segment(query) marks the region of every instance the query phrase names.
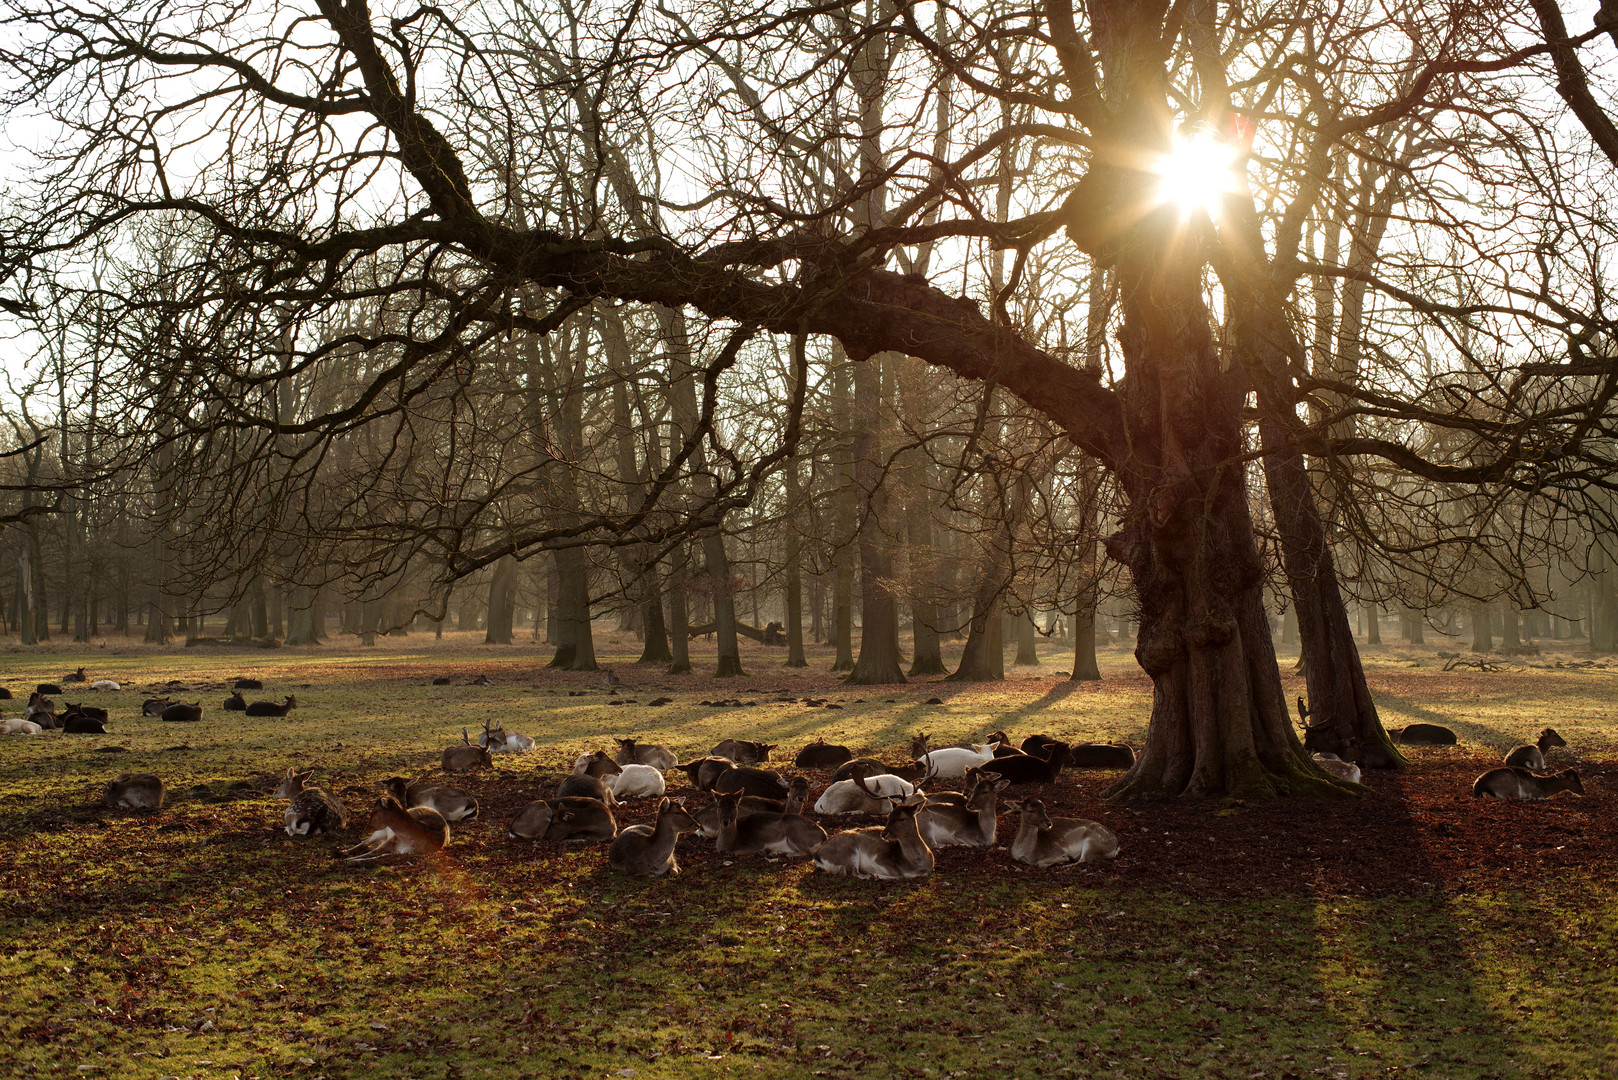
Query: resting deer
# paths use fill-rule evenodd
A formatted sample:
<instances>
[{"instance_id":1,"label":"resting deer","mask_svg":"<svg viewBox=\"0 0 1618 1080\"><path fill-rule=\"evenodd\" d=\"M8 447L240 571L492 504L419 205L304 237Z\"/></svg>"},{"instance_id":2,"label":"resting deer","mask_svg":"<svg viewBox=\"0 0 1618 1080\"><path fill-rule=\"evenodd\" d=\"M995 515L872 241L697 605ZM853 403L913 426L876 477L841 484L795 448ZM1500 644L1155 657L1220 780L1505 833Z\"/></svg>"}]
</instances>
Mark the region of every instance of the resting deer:
<instances>
[{"instance_id":1,"label":"resting deer","mask_svg":"<svg viewBox=\"0 0 1618 1080\"><path fill-rule=\"evenodd\" d=\"M893 775L910 782L918 782L927 774L926 766L919 761L913 760L900 765L891 765L872 758L862 757L851 760L839 767L832 776L832 784L851 779L855 769L863 768L867 775Z\"/></svg>"},{"instance_id":2,"label":"resting deer","mask_svg":"<svg viewBox=\"0 0 1618 1080\"><path fill-rule=\"evenodd\" d=\"M610 777L605 778L586 774L577 774L564 778L558 786L557 798L580 797L594 799L610 806L616 805L616 796L606 782Z\"/></svg>"},{"instance_id":3,"label":"resting deer","mask_svg":"<svg viewBox=\"0 0 1618 1080\"><path fill-rule=\"evenodd\" d=\"M1572 768L1551 776L1538 776L1522 767L1502 767L1486 772L1475 781L1472 792L1474 796L1536 801L1546 799L1560 791L1570 791L1582 796L1585 792L1577 771Z\"/></svg>"},{"instance_id":4,"label":"resting deer","mask_svg":"<svg viewBox=\"0 0 1618 1080\"><path fill-rule=\"evenodd\" d=\"M673 853L679 836L695 832L698 824L686 810L683 800L676 801L665 798L660 804L655 826L639 825L631 826L618 833L608 851L608 863L614 870L638 876L656 876L681 872Z\"/></svg>"},{"instance_id":5,"label":"resting deer","mask_svg":"<svg viewBox=\"0 0 1618 1080\"><path fill-rule=\"evenodd\" d=\"M617 824L610 807L595 798L569 797L552 800L539 800L527 805L517 815L507 832L512 838L551 842L572 840L589 841L611 840L617 832Z\"/></svg>"},{"instance_id":6,"label":"resting deer","mask_svg":"<svg viewBox=\"0 0 1618 1080\"><path fill-rule=\"evenodd\" d=\"M507 733L502 725L490 728L490 721L486 721L485 728L480 735L479 744L487 748L492 754L505 753L525 753L533 750L536 742L531 736L515 733Z\"/></svg>"},{"instance_id":7,"label":"resting deer","mask_svg":"<svg viewBox=\"0 0 1618 1080\"><path fill-rule=\"evenodd\" d=\"M1421 746L1450 746L1457 745L1457 737L1453 730L1445 726L1427 723L1414 723L1398 729L1387 729L1391 740L1397 744Z\"/></svg>"},{"instance_id":8,"label":"resting deer","mask_svg":"<svg viewBox=\"0 0 1618 1080\"><path fill-rule=\"evenodd\" d=\"M792 778L788 785L788 793L785 799L762 798L750 795L741 795L738 801L738 817L744 819L752 814L769 813L801 815L810 787L807 779L801 776ZM697 836L706 839L713 839L718 835L719 819L718 802L714 801L692 814L698 822Z\"/></svg>"},{"instance_id":9,"label":"resting deer","mask_svg":"<svg viewBox=\"0 0 1618 1080\"><path fill-rule=\"evenodd\" d=\"M648 765L662 772L666 772L675 766L677 760L673 752L665 746L657 744L640 744L635 737L614 739L620 745L614 761L621 766L636 764Z\"/></svg>"},{"instance_id":10,"label":"resting deer","mask_svg":"<svg viewBox=\"0 0 1618 1080\"><path fill-rule=\"evenodd\" d=\"M199 701L192 703L175 703L167 705L160 713L160 719L166 722L201 722L203 711Z\"/></svg>"},{"instance_id":11,"label":"resting deer","mask_svg":"<svg viewBox=\"0 0 1618 1080\"><path fill-rule=\"evenodd\" d=\"M493 767L492 757L486 747L472 745L466 728L463 728L463 745L447 747L441 755L441 769L447 773L467 773Z\"/></svg>"},{"instance_id":12,"label":"resting deer","mask_svg":"<svg viewBox=\"0 0 1618 1080\"><path fill-rule=\"evenodd\" d=\"M1010 847L1013 858L1020 862L1042 868L1069 863L1092 862L1116 857L1119 847L1117 837L1111 830L1096 822L1080 819L1051 819L1039 799L1028 798L1008 805L1020 811L1019 827Z\"/></svg>"},{"instance_id":13,"label":"resting deer","mask_svg":"<svg viewBox=\"0 0 1618 1080\"><path fill-rule=\"evenodd\" d=\"M1325 771L1351 783L1362 783L1362 772L1357 764L1343 760L1335 754L1318 752L1310 755L1315 764Z\"/></svg>"},{"instance_id":14,"label":"resting deer","mask_svg":"<svg viewBox=\"0 0 1618 1080\"><path fill-rule=\"evenodd\" d=\"M106 807L116 809L155 809L163 807L166 791L162 780L153 774L123 773L107 784L102 802Z\"/></svg>"},{"instance_id":15,"label":"resting deer","mask_svg":"<svg viewBox=\"0 0 1618 1080\"><path fill-rule=\"evenodd\" d=\"M620 773L603 778L603 782L618 800L635 798L662 797L666 790L666 783L662 772L650 765L631 763L621 766Z\"/></svg>"},{"instance_id":16,"label":"resting deer","mask_svg":"<svg viewBox=\"0 0 1618 1080\"><path fill-rule=\"evenodd\" d=\"M275 798L291 800L285 815L285 830L290 837L309 836L348 827L348 816L345 807L335 795L325 788L307 784L314 773L313 769L300 772L289 766L286 776L273 793Z\"/></svg>"},{"instance_id":17,"label":"resting deer","mask_svg":"<svg viewBox=\"0 0 1618 1080\"><path fill-rule=\"evenodd\" d=\"M390 795L384 793L365 825L368 835L359 843L338 853L350 862L366 862L421 857L441 850L449 841L449 826L437 811L425 806L406 808Z\"/></svg>"},{"instance_id":18,"label":"resting deer","mask_svg":"<svg viewBox=\"0 0 1618 1080\"><path fill-rule=\"evenodd\" d=\"M936 779L963 779L968 770L993 760L997 743L991 742L967 748L949 747L925 752L917 759Z\"/></svg>"},{"instance_id":19,"label":"resting deer","mask_svg":"<svg viewBox=\"0 0 1618 1080\"><path fill-rule=\"evenodd\" d=\"M777 749L778 745L756 741L731 738L723 740L710 751L710 756L727 758L737 764L756 764L768 761L770 752Z\"/></svg>"},{"instance_id":20,"label":"resting deer","mask_svg":"<svg viewBox=\"0 0 1618 1080\"><path fill-rule=\"evenodd\" d=\"M103 678L96 680L90 684L90 689L97 691L116 691L121 690L121 685L117 680Z\"/></svg>"},{"instance_id":21,"label":"resting deer","mask_svg":"<svg viewBox=\"0 0 1618 1080\"><path fill-rule=\"evenodd\" d=\"M43 729L39 723L23 719L6 719L0 721L0 735L28 735L39 734Z\"/></svg>"},{"instance_id":22,"label":"resting deer","mask_svg":"<svg viewBox=\"0 0 1618 1080\"><path fill-rule=\"evenodd\" d=\"M172 703L169 698L153 696L145 700L142 706L142 717L160 717L163 713Z\"/></svg>"},{"instance_id":23,"label":"resting deer","mask_svg":"<svg viewBox=\"0 0 1618 1080\"><path fill-rule=\"evenodd\" d=\"M788 793L788 786L777 772L741 766L719 772L710 789L716 794L722 794L736 792L765 798L785 799Z\"/></svg>"},{"instance_id":24,"label":"resting deer","mask_svg":"<svg viewBox=\"0 0 1618 1080\"><path fill-rule=\"evenodd\" d=\"M878 815L890 812L895 800L909 797L919 790L915 785L893 774L866 776L863 770L856 770L850 779L833 783L821 795L813 808L817 814L840 815Z\"/></svg>"},{"instance_id":25,"label":"resting deer","mask_svg":"<svg viewBox=\"0 0 1618 1080\"><path fill-rule=\"evenodd\" d=\"M572 775L581 776L603 777L620 773L621 767L605 751L597 750L580 756L576 761Z\"/></svg>"},{"instance_id":26,"label":"resting deer","mask_svg":"<svg viewBox=\"0 0 1618 1080\"><path fill-rule=\"evenodd\" d=\"M256 701L249 704L245 707L245 714L250 717L284 717L297 706L295 696L289 695L279 704L268 701Z\"/></svg>"},{"instance_id":27,"label":"resting deer","mask_svg":"<svg viewBox=\"0 0 1618 1080\"><path fill-rule=\"evenodd\" d=\"M720 795L717 801L719 824L715 849L722 854L770 854L791 856L810 855L827 837L823 828L799 815L764 812L740 817L738 803L742 797L738 792Z\"/></svg>"},{"instance_id":28,"label":"resting deer","mask_svg":"<svg viewBox=\"0 0 1618 1080\"><path fill-rule=\"evenodd\" d=\"M736 767L734 762L722 756L709 756L676 765L680 769L685 771L692 786L701 791L711 790L714 783L722 773Z\"/></svg>"},{"instance_id":29,"label":"resting deer","mask_svg":"<svg viewBox=\"0 0 1618 1080\"><path fill-rule=\"evenodd\" d=\"M999 794L1010 784L1004 778L985 780L976 786L964 806L935 802L931 795L917 817L918 829L929 847L935 849L953 846L987 848L994 844L997 831L997 802Z\"/></svg>"},{"instance_id":30,"label":"resting deer","mask_svg":"<svg viewBox=\"0 0 1618 1080\"><path fill-rule=\"evenodd\" d=\"M818 739L813 743L809 744L799 751L794 760L794 767L801 769L834 769L852 760L854 754L845 746L828 744Z\"/></svg>"},{"instance_id":31,"label":"resting deer","mask_svg":"<svg viewBox=\"0 0 1618 1080\"><path fill-rule=\"evenodd\" d=\"M977 767L982 774L1002 776L1012 784L1048 784L1054 781L1067 761L1069 748L1063 741L1050 744L1050 757L1018 756L998 757Z\"/></svg>"},{"instance_id":32,"label":"resting deer","mask_svg":"<svg viewBox=\"0 0 1618 1080\"><path fill-rule=\"evenodd\" d=\"M1536 771L1544 771L1546 767L1546 754L1551 748L1568 746L1566 742L1554 729L1546 728L1540 733L1536 744L1521 745L1514 748L1505 756L1504 763L1508 766L1517 766Z\"/></svg>"},{"instance_id":33,"label":"resting deer","mask_svg":"<svg viewBox=\"0 0 1618 1080\"><path fill-rule=\"evenodd\" d=\"M244 712L247 708L247 703L242 693L238 690L232 692L230 696L225 699L222 705L222 711L233 711Z\"/></svg>"},{"instance_id":34,"label":"resting deer","mask_svg":"<svg viewBox=\"0 0 1618 1080\"><path fill-rule=\"evenodd\" d=\"M1095 743L1087 742L1074 745L1069 748L1066 766L1072 768L1086 768L1127 769L1133 767L1135 760L1134 751L1128 745L1119 743Z\"/></svg>"},{"instance_id":35,"label":"resting deer","mask_svg":"<svg viewBox=\"0 0 1618 1080\"><path fill-rule=\"evenodd\" d=\"M814 854L814 867L828 873L864 878L895 880L921 877L931 872L935 862L933 853L918 831L917 816L926 801L922 795L911 795L892 808L885 826L839 832L822 843Z\"/></svg>"},{"instance_id":36,"label":"resting deer","mask_svg":"<svg viewBox=\"0 0 1618 1080\"><path fill-rule=\"evenodd\" d=\"M428 806L437 811L449 823L457 823L474 819L479 815L479 805L475 798L465 791L454 787L433 785L424 780L410 782L405 778L395 776L381 782L381 786L396 800L406 807Z\"/></svg>"}]
</instances>

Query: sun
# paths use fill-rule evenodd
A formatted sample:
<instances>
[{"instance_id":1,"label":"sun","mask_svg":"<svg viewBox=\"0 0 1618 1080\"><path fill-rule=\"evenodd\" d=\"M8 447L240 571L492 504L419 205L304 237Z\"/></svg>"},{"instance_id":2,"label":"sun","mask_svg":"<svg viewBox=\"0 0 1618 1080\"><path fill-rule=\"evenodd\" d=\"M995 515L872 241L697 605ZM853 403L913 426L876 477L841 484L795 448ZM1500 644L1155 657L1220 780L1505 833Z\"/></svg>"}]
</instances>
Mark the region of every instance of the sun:
<instances>
[{"instance_id":1,"label":"sun","mask_svg":"<svg viewBox=\"0 0 1618 1080\"><path fill-rule=\"evenodd\" d=\"M1236 190L1237 180L1235 168L1239 150L1208 132L1198 131L1185 136L1175 135L1168 153L1159 158L1153 170L1158 176L1158 197L1162 202L1177 205L1184 220L1200 210L1217 220L1224 196Z\"/></svg>"}]
</instances>

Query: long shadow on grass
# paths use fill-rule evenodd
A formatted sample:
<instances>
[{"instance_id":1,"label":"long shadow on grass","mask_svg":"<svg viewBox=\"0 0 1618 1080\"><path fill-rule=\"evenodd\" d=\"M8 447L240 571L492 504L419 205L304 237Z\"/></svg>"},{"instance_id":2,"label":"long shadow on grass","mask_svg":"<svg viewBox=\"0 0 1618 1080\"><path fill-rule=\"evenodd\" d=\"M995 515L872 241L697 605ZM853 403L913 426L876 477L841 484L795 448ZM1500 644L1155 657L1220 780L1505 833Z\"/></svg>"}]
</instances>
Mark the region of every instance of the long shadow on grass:
<instances>
[{"instance_id":1,"label":"long shadow on grass","mask_svg":"<svg viewBox=\"0 0 1618 1080\"><path fill-rule=\"evenodd\" d=\"M1463 948L1464 938L1453 916L1451 898L1438 891L1403 899L1380 896L1385 880L1378 858L1339 863L1347 873L1347 886L1364 894L1364 899L1328 893L1314 902L1315 992L1346 1046L1376 1048L1385 1061L1457 1069L1494 1069L1497 1076L1525 1075L1508 1064L1505 1051L1510 1036L1501 1029L1506 1018L1494 1010L1479 992L1479 978ZM1402 772L1370 798L1380 800L1384 811L1374 822L1376 850L1412 853L1400 866L1426 881L1441 882L1445 873L1424 854L1432 839L1422 832L1412 815ZM1344 822L1342 828L1352 829L1361 823Z\"/></svg>"}]
</instances>

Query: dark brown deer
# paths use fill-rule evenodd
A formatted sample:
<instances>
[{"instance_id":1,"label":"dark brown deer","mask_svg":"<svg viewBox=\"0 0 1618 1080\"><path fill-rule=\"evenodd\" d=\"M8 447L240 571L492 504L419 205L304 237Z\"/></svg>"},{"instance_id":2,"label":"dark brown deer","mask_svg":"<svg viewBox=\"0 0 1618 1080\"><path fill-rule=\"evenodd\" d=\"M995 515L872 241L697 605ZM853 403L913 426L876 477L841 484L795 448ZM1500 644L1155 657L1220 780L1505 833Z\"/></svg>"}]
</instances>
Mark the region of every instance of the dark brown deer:
<instances>
[{"instance_id":1,"label":"dark brown deer","mask_svg":"<svg viewBox=\"0 0 1618 1080\"><path fill-rule=\"evenodd\" d=\"M824 829L800 815L766 812L740 817L738 804L742 796L734 792L721 795L717 801L719 820L716 849L721 854L769 854L791 856L810 855L827 838Z\"/></svg>"},{"instance_id":2,"label":"dark brown deer","mask_svg":"<svg viewBox=\"0 0 1618 1080\"><path fill-rule=\"evenodd\" d=\"M1478 777L1473 785L1473 796L1535 801L1546 799L1560 791L1568 791L1583 796L1585 791L1577 771L1572 768L1551 776L1538 776L1522 767L1504 767L1491 770Z\"/></svg>"},{"instance_id":3,"label":"dark brown deer","mask_svg":"<svg viewBox=\"0 0 1618 1080\"><path fill-rule=\"evenodd\" d=\"M289 695L279 704L268 701L255 701L245 706L245 714L250 717L285 717L296 705L295 696Z\"/></svg>"},{"instance_id":4,"label":"dark brown deer","mask_svg":"<svg viewBox=\"0 0 1618 1080\"><path fill-rule=\"evenodd\" d=\"M1540 734L1536 744L1521 745L1514 748L1505 756L1504 765L1521 767L1536 771L1544 771L1546 767L1546 754L1551 748L1568 746L1566 742L1554 729L1544 728Z\"/></svg>"}]
</instances>

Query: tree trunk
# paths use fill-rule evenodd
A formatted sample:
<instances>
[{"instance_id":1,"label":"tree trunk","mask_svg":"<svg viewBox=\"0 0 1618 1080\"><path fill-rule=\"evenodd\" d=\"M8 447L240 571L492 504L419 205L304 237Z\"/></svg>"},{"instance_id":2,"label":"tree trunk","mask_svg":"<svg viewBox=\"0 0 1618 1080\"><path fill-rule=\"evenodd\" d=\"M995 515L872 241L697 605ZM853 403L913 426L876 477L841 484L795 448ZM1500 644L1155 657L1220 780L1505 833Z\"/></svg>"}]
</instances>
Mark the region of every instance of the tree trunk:
<instances>
[{"instance_id":1,"label":"tree trunk","mask_svg":"<svg viewBox=\"0 0 1618 1080\"><path fill-rule=\"evenodd\" d=\"M558 589L558 622L554 653L548 667L577 671L598 671L595 659L589 603L588 565L586 554L581 548L562 548L555 552Z\"/></svg>"},{"instance_id":2,"label":"tree trunk","mask_svg":"<svg viewBox=\"0 0 1618 1080\"><path fill-rule=\"evenodd\" d=\"M1404 638L1406 642L1413 644L1425 644L1425 613L1408 608L1404 610L1402 618Z\"/></svg>"},{"instance_id":3,"label":"tree trunk","mask_svg":"<svg viewBox=\"0 0 1618 1080\"><path fill-rule=\"evenodd\" d=\"M785 667L803 668L808 666L804 648L802 605L802 567L801 536L795 519L798 514L801 495L797 455L786 458L783 466L786 503L785 568L785 617L788 652Z\"/></svg>"},{"instance_id":4,"label":"tree trunk","mask_svg":"<svg viewBox=\"0 0 1618 1080\"><path fill-rule=\"evenodd\" d=\"M1502 626L1501 644L1502 650L1519 650L1522 644L1519 632L1519 615L1508 599L1501 604Z\"/></svg>"},{"instance_id":5,"label":"tree trunk","mask_svg":"<svg viewBox=\"0 0 1618 1080\"><path fill-rule=\"evenodd\" d=\"M316 620L317 607L315 591L305 586L293 586L287 605L287 632L284 644L295 646L319 644L321 640L320 627Z\"/></svg>"},{"instance_id":6,"label":"tree trunk","mask_svg":"<svg viewBox=\"0 0 1618 1080\"><path fill-rule=\"evenodd\" d=\"M973 615L961 660L955 672L947 677L949 681L996 681L1004 679L1004 651L1000 577L992 568L986 568L974 598Z\"/></svg>"},{"instance_id":7,"label":"tree trunk","mask_svg":"<svg viewBox=\"0 0 1618 1080\"><path fill-rule=\"evenodd\" d=\"M717 527L704 531L702 538L705 571L710 584L717 644L716 677L729 677L745 675L739 656L739 641L728 559L724 548L723 535Z\"/></svg>"},{"instance_id":8,"label":"tree trunk","mask_svg":"<svg viewBox=\"0 0 1618 1080\"><path fill-rule=\"evenodd\" d=\"M1373 768L1395 768L1404 762L1383 728L1365 678L1345 604L1338 587L1334 561L1300 451L1289 445L1279 425L1266 418L1259 424L1265 451L1264 468L1288 581L1298 615L1300 655L1307 686L1311 725L1323 729L1321 747L1343 753L1357 743L1360 764Z\"/></svg>"},{"instance_id":9,"label":"tree trunk","mask_svg":"<svg viewBox=\"0 0 1618 1080\"><path fill-rule=\"evenodd\" d=\"M1473 652L1489 652L1493 651L1492 622L1488 605L1477 603L1468 608L1472 626L1473 641L1471 647Z\"/></svg>"},{"instance_id":10,"label":"tree trunk","mask_svg":"<svg viewBox=\"0 0 1618 1080\"><path fill-rule=\"evenodd\" d=\"M1037 652L1038 633L1031 611L1026 610L1015 618L1017 646L1017 653L1013 663L1018 666L1038 666L1040 662Z\"/></svg>"},{"instance_id":11,"label":"tree trunk","mask_svg":"<svg viewBox=\"0 0 1618 1080\"><path fill-rule=\"evenodd\" d=\"M1097 681L1101 679L1096 651L1097 590L1092 586L1080 591L1074 622L1074 663L1070 678L1074 681Z\"/></svg>"},{"instance_id":12,"label":"tree trunk","mask_svg":"<svg viewBox=\"0 0 1618 1080\"><path fill-rule=\"evenodd\" d=\"M684 674L693 671L689 653L689 609L685 577L686 560L682 558L671 575L668 592L669 608L668 626L672 657L669 670L669 674Z\"/></svg>"},{"instance_id":13,"label":"tree trunk","mask_svg":"<svg viewBox=\"0 0 1618 1080\"><path fill-rule=\"evenodd\" d=\"M500 558L496 563L491 577L485 639L484 643L505 645L513 643L518 571L518 563L514 556L508 554Z\"/></svg>"},{"instance_id":14,"label":"tree trunk","mask_svg":"<svg viewBox=\"0 0 1618 1080\"><path fill-rule=\"evenodd\" d=\"M1383 643L1380 631L1381 609L1375 605L1366 605L1364 609L1367 622L1367 645L1379 645Z\"/></svg>"},{"instance_id":15,"label":"tree trunk","mask_svg":"<svg viewBox=\"0 0 1618 1080\"><path fill-rule=\"evenodd\" d=\"M898 653L898 603L890 587L886 551L888 546L883 527L886 504L881 475L880 410L880 368L880 355L855 365L855 394L856 424L853 447L855 489L860 502L859 516L860 588L862 611L860 655L845 682L856 685L880 685L906 682Z\"/></svg>"}]
</instances>

